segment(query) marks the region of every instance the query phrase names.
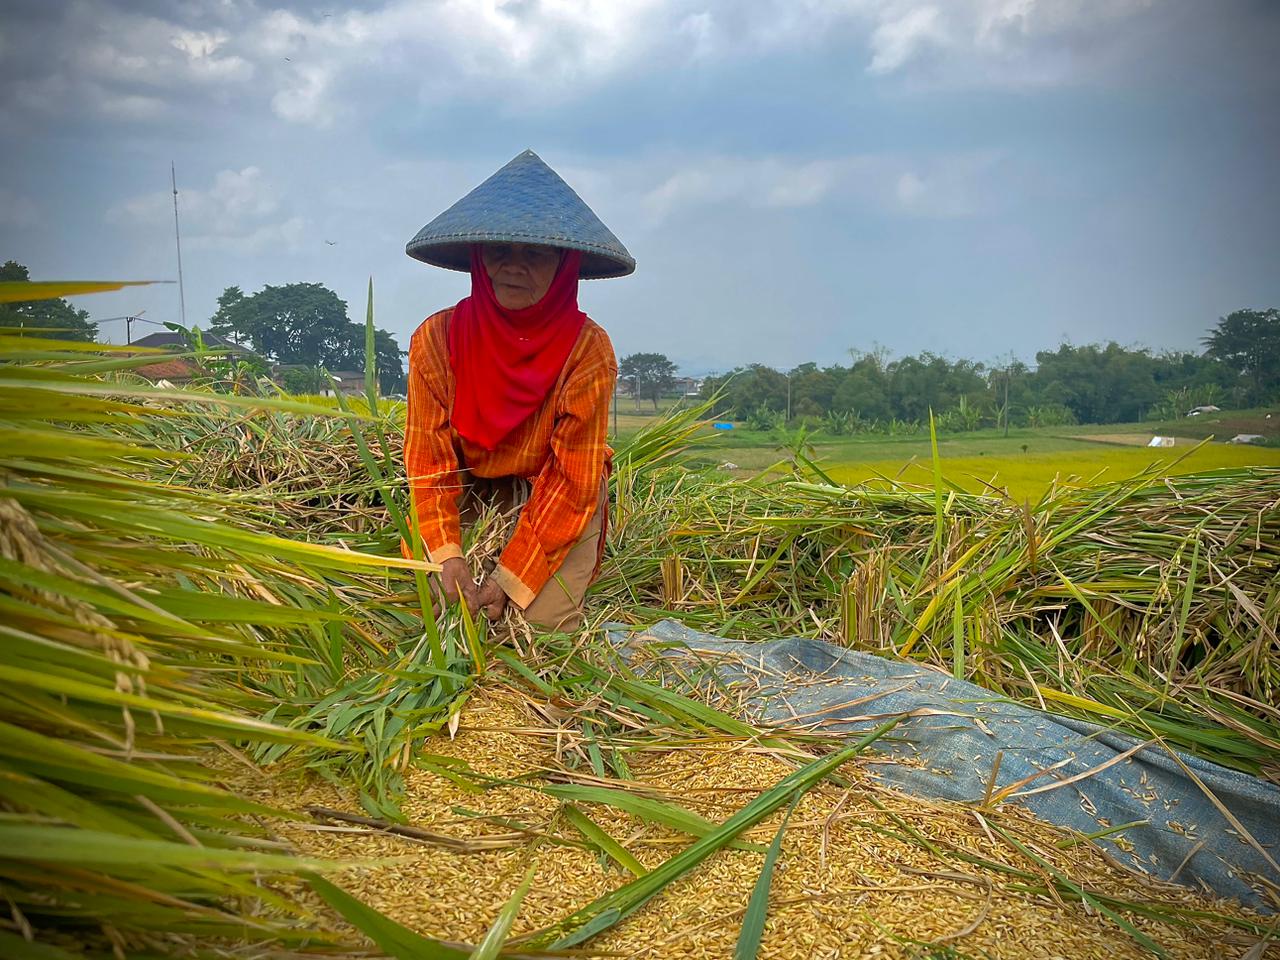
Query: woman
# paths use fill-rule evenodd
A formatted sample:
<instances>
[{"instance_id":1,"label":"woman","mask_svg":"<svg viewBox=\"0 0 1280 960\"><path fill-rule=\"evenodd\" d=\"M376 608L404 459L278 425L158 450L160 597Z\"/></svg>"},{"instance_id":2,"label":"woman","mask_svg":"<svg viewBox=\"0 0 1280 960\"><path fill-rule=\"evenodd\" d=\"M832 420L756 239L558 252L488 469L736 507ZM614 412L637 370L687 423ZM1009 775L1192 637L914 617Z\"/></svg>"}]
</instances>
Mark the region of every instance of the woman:
<instances>
[{"instance_id":1,"label":"woman","mask_svg":"<svg viewBox=\"0 0 1280 960\"><path fill-rule=\"evenodd\" d=\"M421 230L407 246L408 254L427 263L471 273L471 295L427 319L413 335L409 353L409 396L404 457L427 557L442 566L438 579L443 596L496 619L513 603L535 627L569 631L581 625L583 595L598 571L607 522L607 477L612 464L605 431L618 367L607 334L577 307L578 279L628 275L636 265L628 252L577 195L531 151L526 151ZM462 553L461 527L488 504L520 515L492 571L472 571Z\"/></svg>"}]
</instances>

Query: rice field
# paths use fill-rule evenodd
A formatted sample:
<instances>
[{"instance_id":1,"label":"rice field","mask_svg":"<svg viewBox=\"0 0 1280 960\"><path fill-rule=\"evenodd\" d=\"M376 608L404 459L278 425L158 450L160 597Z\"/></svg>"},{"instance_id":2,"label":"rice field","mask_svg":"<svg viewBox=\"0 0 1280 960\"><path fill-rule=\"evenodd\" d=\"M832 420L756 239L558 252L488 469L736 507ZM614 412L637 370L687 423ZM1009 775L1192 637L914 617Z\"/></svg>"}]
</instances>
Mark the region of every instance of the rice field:
<instances>
[{"instance_id":1,"label":"rice field","mask_svg":"<svg viewBox=\"0 0 1280 960\"><path fill-rule=\"evenodd\" d=\"M940 436L937 443L945 479L971 493L1006 491L1017 500L1038 499L1054 485L1091 486L1120 481L1153 470L1175 475L1243 467L1280 465L1280 446L1229 445L1221 441L1224 424L1136 424L1061 428L1014 429L1007 437L995 429ZM927 435L834 437L819 433L805 436L807 453L833 481L853 484L886 479L926 485L934 483L932 446ZM784 436L739 428L728 432L706 430L697 434L690 453L699 463L720 468L730 475L744 479L779 466L788 470L792 452ZM1270 422L1257 416L1234 419L1227 429L1271 430ZM1147 448L1146 443L1155 432L1176 436L1174 448ZM621 430L623 441L640 427Z\"/></svg>"},{"instance_id":2,"label":"rice field","mask_svg":"<svg viewBox=\"0 0 1280 960\"><path fill-rule=\"evenodd\" d=\"M746 480L701 464L699 410L677 412L618 443L609 556L581 634L536 637L514 617L493 627L432 601L429 562L400 558L399 540L415 543L410 497L397 468L401 422L370 388L366 403L316 404L285 396L159 390L130 374L137 357L0 329L0 889L0 955L20 957L433 958L556 957L1262 957L1277 933L1273 918L1123 869L1088 838L1036 821L1014 803L938 804L891 792L867 776L878 742L903 719L894 715L857 740L750 724L729 698L658 679L619 657L599 626L670 618L748 640L800 634L932 665L1021 702L1104 723L1280 783L1280 676L1274 632L1280 613L1280 468L1237 464L1171 478L1152 473L1094 486L1057 485L1031 503L968 492L945 458L931 458L929 483L842 484L801 449L770 475ZM498 547L499 518L488 518L466 544L473 560Z\"/></svg>"},{"instance_id":3,"label":"rice field","mask_svg":"<svg viewBox=\"0 0 1280 960\"><path fill-rule=\"evenodd\" d=\"M1197 447L1192 442L1185 449L1151 448L1091 442L1069 450L954 457L942 455L942 474L947 481L970 493L1004 490L1016 500L1037 500L1053 487L1086 487L1121 481L1148 471L1171 476L1256 466L1280 466L1280 449L1212 443ZM932 459L913 456L908 459L884 459L829 466L825 470L836 482L854 484L886 478L924 485L933 482Z\"/></svg>"}]
</instances>

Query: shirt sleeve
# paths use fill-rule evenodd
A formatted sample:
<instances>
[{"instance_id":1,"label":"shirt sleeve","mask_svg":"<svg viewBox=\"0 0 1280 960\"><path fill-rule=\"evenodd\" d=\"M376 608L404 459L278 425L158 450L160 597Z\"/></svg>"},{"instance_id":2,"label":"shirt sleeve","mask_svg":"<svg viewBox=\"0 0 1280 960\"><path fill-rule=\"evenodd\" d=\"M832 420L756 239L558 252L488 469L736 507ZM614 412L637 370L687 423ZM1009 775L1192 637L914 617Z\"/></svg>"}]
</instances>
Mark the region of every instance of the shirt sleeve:
<instances>
[{"instance_id":1,"label":"shirt sleeve","mask_svg":"<svg viewBox=\"0 0 1280 960\"><path fill-rule=\"evenodd\" d=\"M597 509L608 449L606 441L610 398L616 379L616 362L606 334L596 330L594 343L567 380L558 399L548 458L532 485L530 497L492 575L516 606L527 607L564 561Z\"/></svg>"},{"instance_id":2,"label":"shirt sleeve","mask_svg":"<svg viewBox=\"0 0 1280 960\"><path fill-rule=\"evenodd\" d=\"M443 355L443 337L433 335L432 323L445 324L448 320L437 315L427 321L412 338L409 354L407 409L404 448L404 462L406 475L417 513L421 536L429 559L437 564L462 555L458 500L461 489L457 457L449 421L449 390L447 376L447 357ZM402 543L402 552L408 557L413 556L410 545Z\"/></svg>"}]
</instances>

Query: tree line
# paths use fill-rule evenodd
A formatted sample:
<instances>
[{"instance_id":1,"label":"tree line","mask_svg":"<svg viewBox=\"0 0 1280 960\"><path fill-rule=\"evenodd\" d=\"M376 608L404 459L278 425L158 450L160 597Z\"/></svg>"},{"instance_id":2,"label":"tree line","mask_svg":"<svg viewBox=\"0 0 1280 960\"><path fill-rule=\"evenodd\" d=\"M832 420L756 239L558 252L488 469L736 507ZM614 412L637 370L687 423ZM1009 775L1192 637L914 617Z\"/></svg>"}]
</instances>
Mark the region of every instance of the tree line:
<instances>
[{"instance_id":1,"label":"tree line","mask_svg":"<svg viewBox=\"0 0 1280 960\"><path fill-rule=\"evenodd\" d=\"M1063 345L1037 353L1034 367L1014 358L996 365L926 353L892 359L885 350L852 351L849 365L806 363L785 372L757 363L704 379L702 396L719 396L713 414L765 429L790 421L820 422L829 432L911 432L925 427L931 410L943 429L973 429L985 425L1045 426L1074 423L1105 423L1177 418L1199 405L1246 407L1280 401L1280 309L1238 310L1218 320L1202 340L1203 351L1159 352L1117 344ZM326 386L323 370L364 369L365 327L349 318L347 304L321 283L292 283L245 294L239 286L226 287L206 328L238 344L246 344L267 361L282 366L284 386L292 392L318 392ZM0 325L52 330L47 336L92 342L98 332L88 313L60 299L0 304ZM624 356L618 368L639 395L654 402L675 383L677 368L664 354L648 352ZM405 390L404 353L389 331L375 330L375 363L383 393ZM28 268L11 259L0 266L0 280L28 281Z\"/></svg>"},{"instance_id":2,"label":"tree line","mask_svg":"<svg viewBox=\"0 0 1280 960\"><path fill-rule=\"evenodd\" d=\"M1046 426L1075 423L1099 424L1180 417L1198 405L1250 407L1280 400L1280 310L1240 310L1220 319L1203 340L1204 351L1160 352L1114 343L1061 346L1037 353L1034 367L1015 359L995 364L951 359L928 352L893 359L883 350L852 353L851 364L824 366L808 362L786 372L754 363L703 381L703 397L720 396L713 413L763 430L788 421L806 421L835 433L870 431L896 433L925 429L931 410L942 429L964 430L1003 425Z\"/></svg>"}]
</instances>

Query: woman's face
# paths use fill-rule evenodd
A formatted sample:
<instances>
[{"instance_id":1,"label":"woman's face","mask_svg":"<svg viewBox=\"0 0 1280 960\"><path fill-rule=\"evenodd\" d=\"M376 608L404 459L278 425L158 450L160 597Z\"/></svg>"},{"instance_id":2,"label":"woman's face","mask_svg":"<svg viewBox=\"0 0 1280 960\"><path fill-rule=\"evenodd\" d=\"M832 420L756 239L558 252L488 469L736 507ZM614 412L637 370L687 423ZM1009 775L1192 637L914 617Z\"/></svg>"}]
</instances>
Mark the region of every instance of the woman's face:
<instances>
[{"instance_id":1,"label":"woman's face","mask_svg":"<svg viewBox=\"0 0 1280 960\"><path fill-rule=\"evenodd\" d=\"M511 243L507 244L484 244L481 248L481 257L487 273L492 282L497 302L506 309L518 310L534 305L546 294L555 275L563 252L551 246Z\"/></svg>"}]
</instances>

